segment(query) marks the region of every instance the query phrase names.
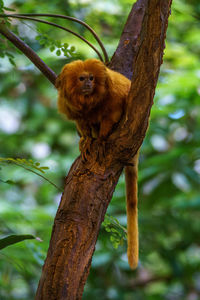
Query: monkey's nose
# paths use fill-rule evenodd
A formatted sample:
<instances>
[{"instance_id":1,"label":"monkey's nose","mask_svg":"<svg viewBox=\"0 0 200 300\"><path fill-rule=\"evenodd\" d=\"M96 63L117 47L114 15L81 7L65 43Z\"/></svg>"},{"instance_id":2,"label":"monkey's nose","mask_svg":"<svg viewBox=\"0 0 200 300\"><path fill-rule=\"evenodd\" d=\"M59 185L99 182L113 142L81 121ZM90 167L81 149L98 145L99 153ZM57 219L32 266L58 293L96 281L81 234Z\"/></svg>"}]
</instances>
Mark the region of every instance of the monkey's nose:
<instances>
[{"instance_id":1,"label":"monkey's nose","mask_svg":"<svg viewBox=\"0 0 200 300\"><path fill-rule=\"evenodd\" d=\"M89 82L85 84L85 88L87 88L87 89L91 88L91 86L90 82Z\"/></svg>"}]
</instances>

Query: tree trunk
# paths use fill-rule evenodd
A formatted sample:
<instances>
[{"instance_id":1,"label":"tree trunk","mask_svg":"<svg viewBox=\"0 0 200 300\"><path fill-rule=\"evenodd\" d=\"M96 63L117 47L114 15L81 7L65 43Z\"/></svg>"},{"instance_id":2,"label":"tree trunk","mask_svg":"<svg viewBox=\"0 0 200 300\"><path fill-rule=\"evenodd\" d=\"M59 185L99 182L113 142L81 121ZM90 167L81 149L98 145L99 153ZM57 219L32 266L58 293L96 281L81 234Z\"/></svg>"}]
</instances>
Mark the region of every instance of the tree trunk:
<instances>
[{"instance_id":1,"label":"tree trunk","mask_svg":"<svg viewBox=\"0 0 200 300\"><path fill-rule=\"evenodd\" d=\"M132 85L127 112L120 125L107 140L104 145L98 145L95 140L91 147L91 152L87 162L82 162L80 156L73 164L66 179L65 188L55 219L49 248L43 269L36 296L36 300L56 300L77 300L81 299L85 283L88 275L99 230L114 190L124 166L128 164L139 148L144 138L148 125L149 116L163 54L165 38L171 4L171 0L138 0L132 9L121 37L119 45L112 59L110 67L132 79ZM104 152L106 155L96 155Z\"/></svg>"}]
</instances>

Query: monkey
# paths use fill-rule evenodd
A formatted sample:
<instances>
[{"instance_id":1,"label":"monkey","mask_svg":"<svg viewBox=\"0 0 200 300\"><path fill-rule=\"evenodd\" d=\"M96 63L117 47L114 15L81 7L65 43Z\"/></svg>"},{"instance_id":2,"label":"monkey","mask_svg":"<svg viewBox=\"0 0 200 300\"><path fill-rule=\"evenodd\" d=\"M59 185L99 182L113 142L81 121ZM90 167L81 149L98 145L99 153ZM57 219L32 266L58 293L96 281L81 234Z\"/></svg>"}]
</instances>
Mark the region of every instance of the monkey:
<instances>
[{"instance_id":1,"label":"monkey","mask_svg":"<svg viewBox=\"0 0 200 300\"><path fill-rule=\"evenodd\" d=\"M111 134L113 128L121 119L126 109L127 99L131 85L131 81L121 74L110 69L104 65L104 63L96 59L88 59L84 61L78 60L65 65L56 80L55 86L58 90L58 111L66 116L70 120L74 120L81 137L79 145L81 152L83 149L81 145L89 139L97 138L101 141L105 141L107 137ZM139 250L138 240L137 195L138 152L132 160L133 165L125 166L126 195L127 209L127 234L128 246L127 253L129 265L134 270L138 264L138 254Z\"/></svg>"},{"instance_id":2,"label":"monkey","mask_svg":"<svg viewBox=\"0 0 200 300\"><path fill-rule=\"evenodd\" d=\"M68 119L75 120L78 130L82 137L92 137L91 127L92 128L99 125L99 132L98 137L103 140L108 136L114 124L119 121L124 110L126 101L126 95L128 94L130 87L130 81L124 76L105 67L104 64L96 59L89 59L85 61L78 60L64 66L64 67L56 82L56 86L58 89L58 110L66 115Z\"/></svg>"}]
</instances>

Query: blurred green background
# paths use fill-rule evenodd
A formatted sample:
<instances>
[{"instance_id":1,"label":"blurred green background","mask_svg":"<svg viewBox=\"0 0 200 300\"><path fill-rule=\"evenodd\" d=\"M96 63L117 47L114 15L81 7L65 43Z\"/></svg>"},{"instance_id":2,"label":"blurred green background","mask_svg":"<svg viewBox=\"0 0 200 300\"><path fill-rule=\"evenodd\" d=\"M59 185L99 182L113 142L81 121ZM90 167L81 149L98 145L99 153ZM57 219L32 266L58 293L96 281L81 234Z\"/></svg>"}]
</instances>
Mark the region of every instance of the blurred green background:
<instances>
[{"instance_id":1,"label":"blurred green background","mask_svg":"<svg viewBox=\"0 0 200 300\"><path fill-rule=\"evenodd\" d=\"M174 0L168 28L164 61L160 73L149 129L141 150L139 170L139 220L140 242L140 262L136 272L129 269L126 257L126 241L115 250L110 240L115 238L102 227L97 244L88 281L85 287L83 299L110 300L166 300L200 300L200 122L200 0ZM43 174L58 186L63 187L65 177L74 159L79 155L78 144L79 139L73 123L65 121L57 112L56 103L57 94L55 89L34 66L9 43L0 37L0 157L9 157L30 159L50 168ZM0 253L0 300L33 300L48 246L53 221L61 196L61 192L42 178L16 165L0 163L0 238L13 234L33 234L43 241L28 240L3 249ZM12 8L21 13L44 12L65 14L77 17L85 21L95 29L105 45L110 57L116 49L122 29L132 5L132 0L65 0L49 1L21 0L15 1L9 0L4 2L5 6ZM58 74L64 64L78 58L96 57L94 51L74 36L60 30L48 26L25 21L13 20L11 28L34 49L47 64ZM122 226L126 226L125 193L124 174L120 179L108 210L109 215L117 218ZM76 48L75 54L68 59L59 53L59 41L54 49L55 39ZM60 20L59 24L67 26L83 35L95 44L94 38L80 25ZM9 54L4 56L5 50Z\"/></svg>"}]
</instances>

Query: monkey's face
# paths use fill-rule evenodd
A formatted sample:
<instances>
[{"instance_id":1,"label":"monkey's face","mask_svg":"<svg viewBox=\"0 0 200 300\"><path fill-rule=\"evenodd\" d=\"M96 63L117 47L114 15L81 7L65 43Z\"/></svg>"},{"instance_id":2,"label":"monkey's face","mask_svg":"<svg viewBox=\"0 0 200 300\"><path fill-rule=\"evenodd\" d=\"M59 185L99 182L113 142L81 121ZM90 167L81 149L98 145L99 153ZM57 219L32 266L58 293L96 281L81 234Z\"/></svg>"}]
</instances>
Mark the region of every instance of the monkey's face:
<instances>
[{"instance_id":1,"label":"monkey's face","mask_svg":"<svg viewBox=\"0 0 200 300\"><path fill-rule=\"evenodd\" d=\"M94 86L95 84L94 79L94 75L92 73L84 72L80 74L79 75L78 79L78 83L80 94L81 94L85 96L88 96L92 94L94 90Z\"/></svg>"}]
</instances>

